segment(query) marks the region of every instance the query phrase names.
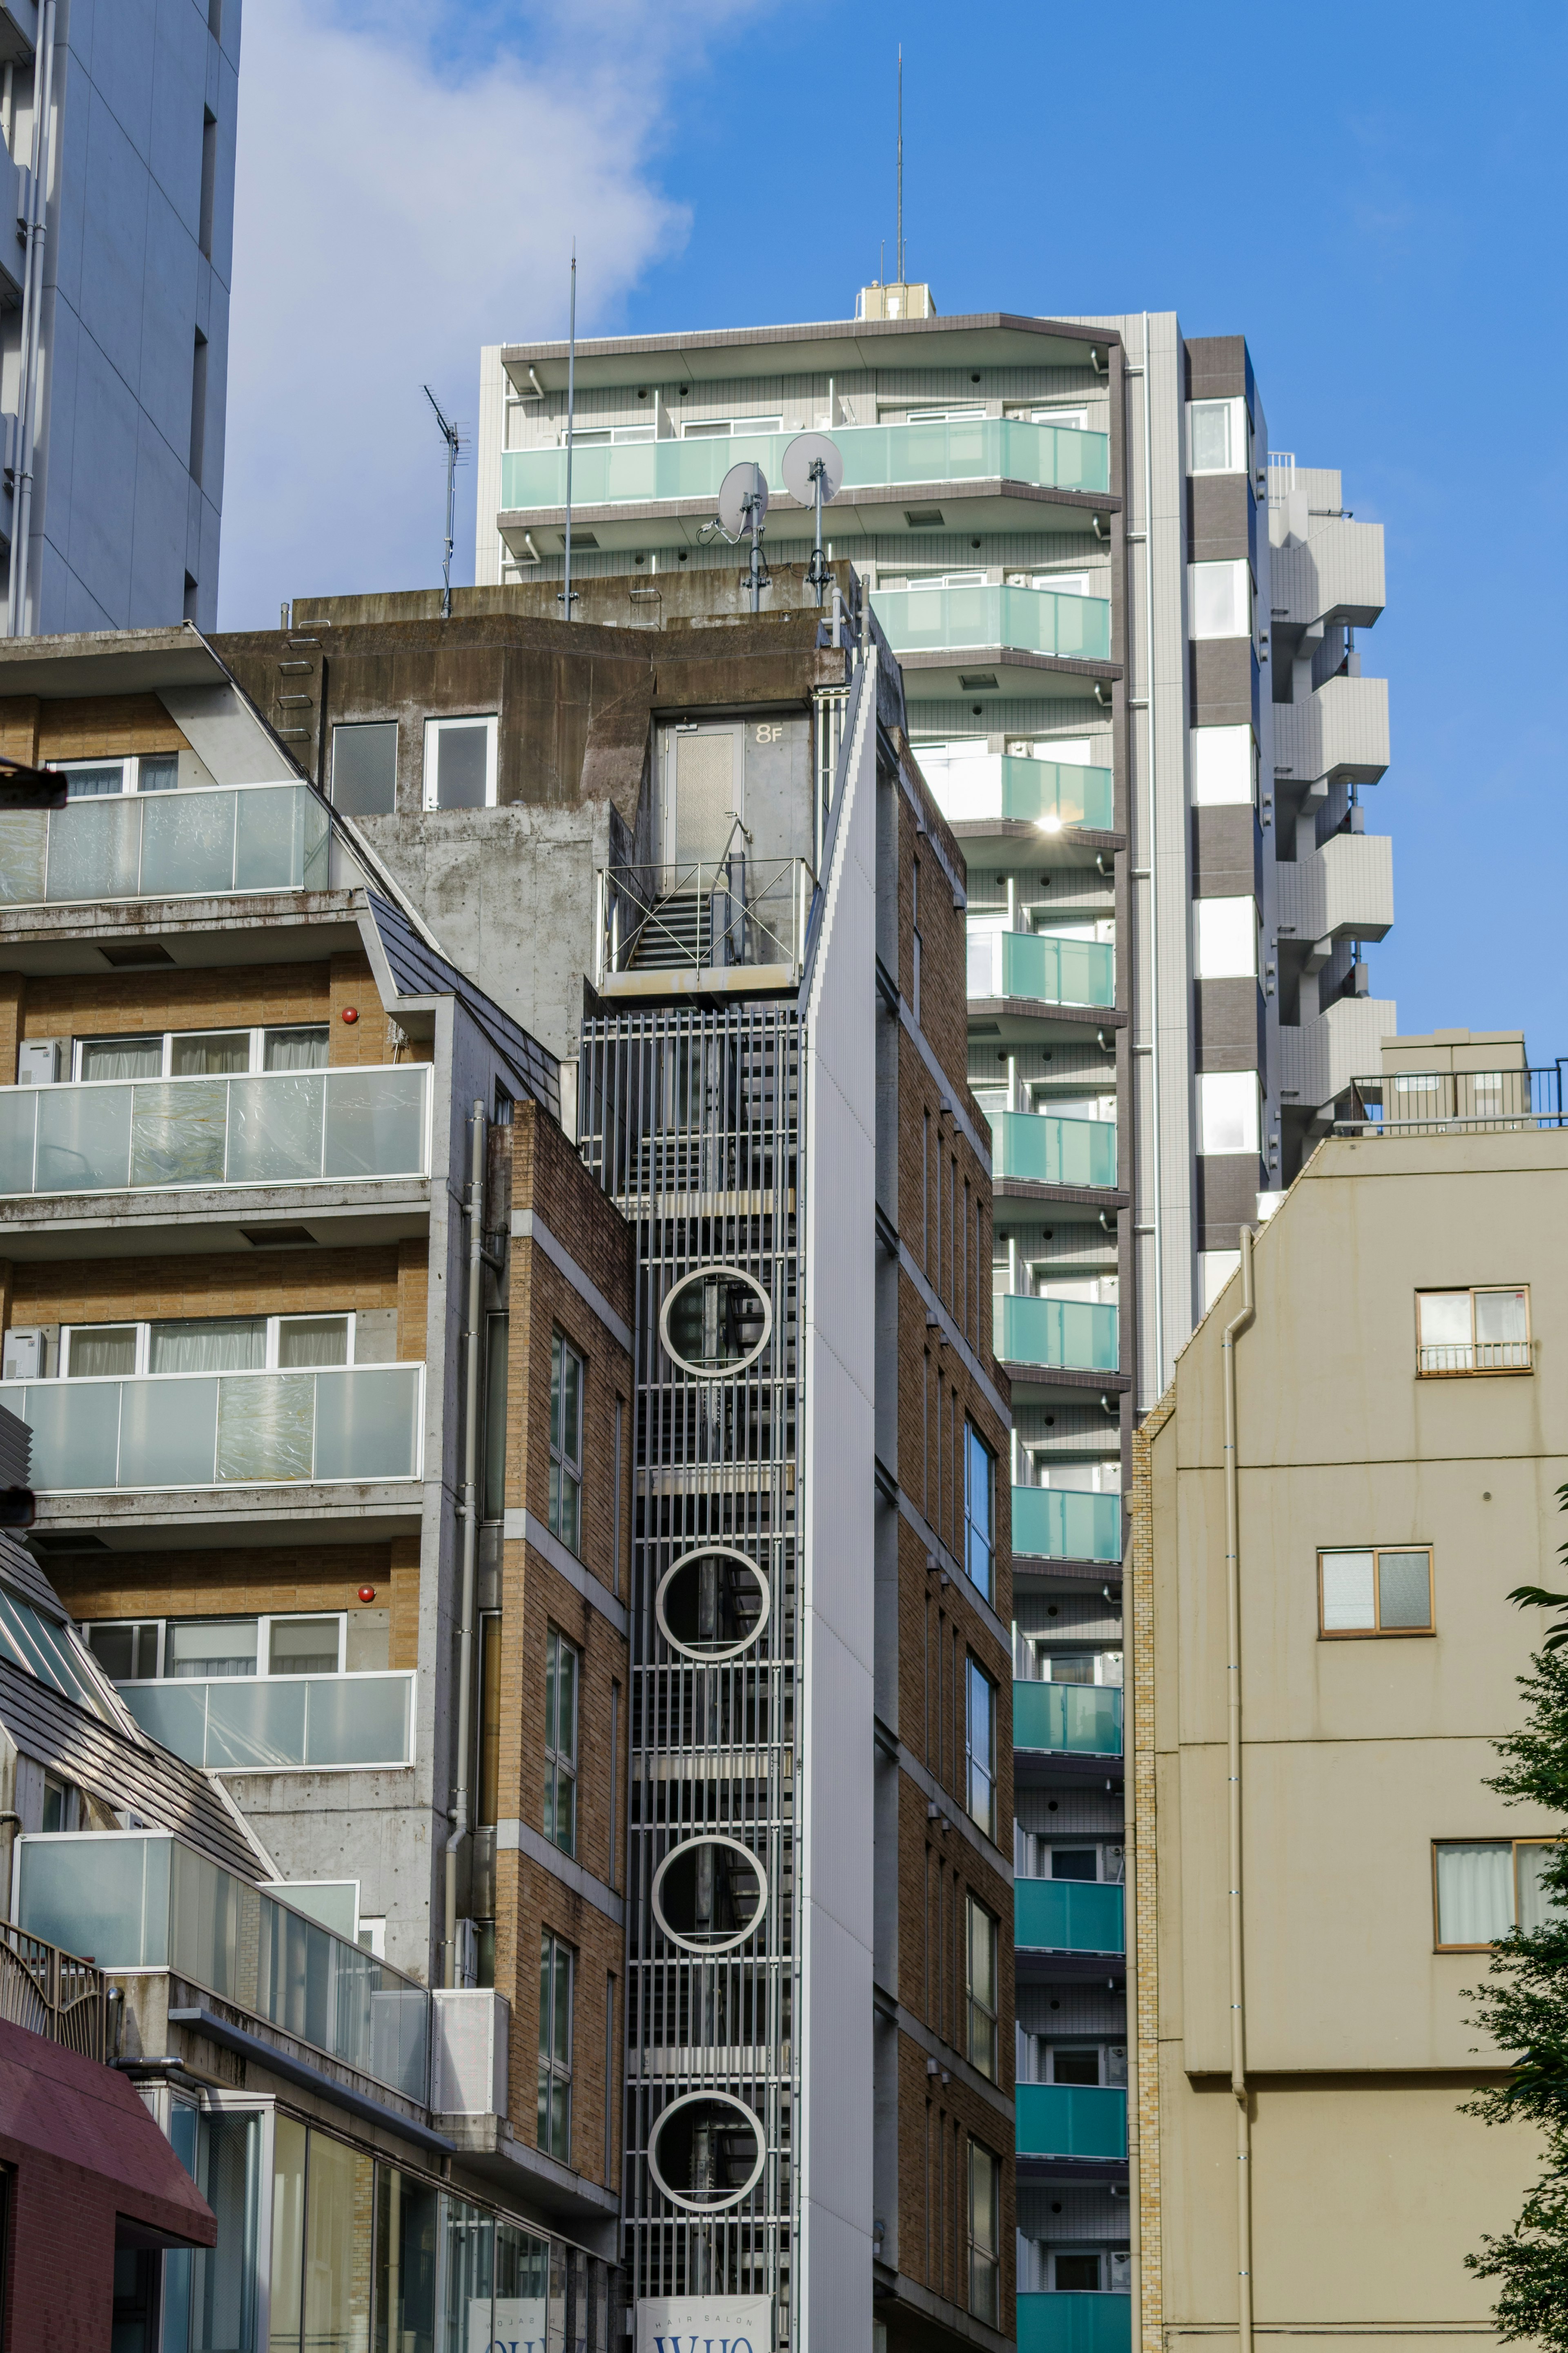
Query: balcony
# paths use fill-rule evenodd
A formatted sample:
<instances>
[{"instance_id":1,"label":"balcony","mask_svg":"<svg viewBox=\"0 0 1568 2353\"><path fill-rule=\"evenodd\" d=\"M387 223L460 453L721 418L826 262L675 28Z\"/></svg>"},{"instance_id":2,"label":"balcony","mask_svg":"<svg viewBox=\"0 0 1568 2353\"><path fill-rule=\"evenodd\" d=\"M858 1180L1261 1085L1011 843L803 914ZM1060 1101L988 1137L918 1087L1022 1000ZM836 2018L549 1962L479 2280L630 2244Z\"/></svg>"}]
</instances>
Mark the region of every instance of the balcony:
<instances>
[{"instance_id":1,"label":"balcony","mask_svg":"<svg viewBox=\"0 0 1568 2353\"><path fill-rule=\"evenodd\" d=\"M1282 1024L1279 1030L1279 1090L1288 1105L1314 1111L1333 1103L1349 1089L1359 1072L1378 1068L1384 1038L1395 1034L1396 1010L1394 1000L1341 997L1331 1002L1324 1013L1295 1028Z\"/></svg>"},{"instance_id":2,"label":"balcony","mask_svg":"<svg viewBox=\"0 0 1568 2353\"><path fill-rule=\"evenodd\" d=\"M1030 824L1050 836L1076 827L1108 832L1113 828L1113 774L1110 768L1067 764L1030 757L985 753L934 763L928 777L944 816L954 825Z\"/></svg>"},{"instance_id":3,"label":"balcony","mask_svg":"<svg viewBox=\"0 0 1568 2353\"><path fill-rule=\"evenodd\" d=\"M1390 763L1387 683L1383 678L1342 676L1331 677L1303 702L1273 705L1276 775L1296 789L1321 779L1340 776L1368 784L1380 779Z\"/></svg>"},{"instance_id":4,"label":"balcony","mask_svg":"<svg viewBox=\"0 0 1568 2353\"><path fill-rule=\"evenodd\" d=\"M1018 2084L1016 2090L1017 2156L1122 2162L1127 2157L1127 2094L1121 2088L1075 2084Z\"/></svg>"},{"instance_id":5,"label":"balcony","mask_svg":"<svg viewBox=\"0 0 1568 2353\"><path fill-rule=\"evenodd\" d=\"M1426 1136L1447 1134L1498 1133L1564 1126L1563 1063L1554 1065L1467 1071L1402 1071L1352 1079L1346 1114L1336 1121L1336 1133L1370 1136Z\"/></svg>"},{"instance_id":6,"label":"balcony","mask_svg":"<svg viewBox=\"0 0 1568 2353\"><path fill-rule=\"evenodd\" d=\"M279 784L79 798L55 812L0 812L0 907L326 889L330 881L331 826L325 804L309 786Z\"/></svg>"},{"instance_id":7,"label":"balcony","mask_svg":"<svg viewBox=\"0 0 1568 2353\"><path fill-rule=\"evenodd\" d=\"M1120 1565L1121 1558L1121 1497L1060 1489L1015 1486L1012 1490L1012 1537L1014 1555L1050 1559L1094 1560Z\"/></svg>"},{"instance_id":8,"label":"balcony","mask_svg":"<svg viewBox=\"0 0 1568 2353\"><path fill-rule=\"evenodd\" d=\"M0 1384L0 1402L29 1424L32 1431L32 1485L42 1494L419 1479L425 1367L418 1363L325 1369L58 1378L33 1384Z\"/></svg>"},{"instance_id":9,"label":"balcony","mask_svg":"<svg viewBox=\"0 0 1568 2353\"><path fill-rule=\"evenodd\" d=\"M1308 628L1319 621L1338 620L1354 627L1371 627L1385 607L1384 527L1342 517L1313 517L1310 537L1274 546L1270 559L1272 609L1275 635Z\"/></svg>"},{"instance_id":10,"label":"balcony","mask_svg":"<svg viewBox=\"0 0 1568 2353\"><path fill-rule=\"evenodd\" d=\"M1042 1185L1114 1189L1117 1184L1117 1127L1113 1122L1071 1119L1028 1113L1002 1112L993 1121L993 1176Z\"/></svg>"},{"instance_id":11,"label":"balcony","mask_svg":"<svg viewBox=\"0 0 1568 2353\"><path fill-rule=\"evenodd\" d=\"M210 1771L265 1772L408 1765L412 1762L413 1674L399 1673L172 1679L119 1683L121 1695L146 1733L193 1765Z\"/></svg>"},{"instance_id":12,"label":"balcony","mask_svg":"<svg viewBox=\"0 0 1568 2353\"><path fill-rule=\"evenodd\" d=\"M1131 2353L1131 2298L1127 2294L1059 2292L1020 2294L1016 2299L1016 2353Z\"/></svg>"},{"instance_id":13,"label":"balcony","mask_svg":"<svg viewBox=\"0 0 1568 2353\"><path fill-rule=\"evenodd\" d=\"M1299 947L1346 937L1376 941L1384 939L1394 921L1391 839L1387 837L1338 833L1307 857L1277 864L1278 915L1281 933L1293 933Z\"/></svg>"},{"instance_id":14,"label":"balcony","mask_svg":"<svg viewBox=\"0 0 1568 2353\"><path fill-rule=\"evenodd\" d=\"M0 1922L0 2019L30 2030L85 2056L105 2063L110 2058L108 1990L102 1969L8 1922Z\"/></svg>"},{"instance_id":15,"label":"balcony","mask_svg":"<svg viewBox=\"0 0 1568 2353\"><path fill-rule=\"evenodd\" d=\"M900 655L963 651L1005 651L1105 664L1110 658L1110 605L1109 600L1021 586L979 586L877 590L872 596L873 608L893 650Z\"/></svg>"},{"instance_id":16,"label":"balcony","mask_svg":"<svg viewBox=\"0 0 1568 2353\"><path fill-rule=\"evenodd\" d=\"M1001 1311L995 1345L995 1354L1009 1365L1110 1373L1120 1370L1119 1311L1115 1305L1006 1294L998 1303Z\"/></svg>"},{"instance_id":17,"label":"balcony","mask_svg":"<svg viewBox=\"0 0 1568 2353\"><path fill-rule=\"evenodd\" d=\"M54 1087L0 1088L0 1198L231 1186L298 1185L425 1176L428 1171L429 1071L425 1064L123 1082L104 1081Z\"/></svg>"},{"instance_id":18,"label":"balcony","mask_svg":"<svg viewBox=\"0 0 1568 2353\"><path fill-rule=\"evenodd\" d=\"M599 870L596 878L596 986L603 995L655 995L732 988L752 994L770 986L791 989L799 985L816 881L805 860L755 860L743 856L662 867L621 867Z\"/></svg>"},{"instance_id":19,"label":"balcony","mask_svg":"<svg viewBox=\"0 0 1568 2353\"><path fill-rule=\"evenodd\" d=\"M970 931L967 941L967 995L970 1001L1019 998L1040 1003L1110 1008L1115 1003L1115 947L1108 943L993 929Z\"/></svg>"},{"instance_id":20,"label":"balcony","mask_svg":"<svg viewBox=\"0 0 1568 2353\"><path fill-rule=\"evenodd\" d=\"M1015 1681L1013 1740L1015 1751L1034 1751L1042 1755L1119 1759L1122 1753L1122 1694L1119 1687Z\"/></svg>"},{"instance_id":21,"label":"balcony","mask_svg":"<svg viewBox=\"0 0 1568 2353\"><path fill-rule=\"evenodd\" d=\"M430 2000L427 1989L360 1947L205 1858L164 1831L25 1835L19 1842L17 1920L30 1934L91 1947L100 1970L165 1969L424 2107L427 2099Z\"/></svg>"},{"instance_id":22,"label":"balcony","mask_svg":"<svg viewBox=\"0 0 1568 2353\"><path fill-rule=\"evenodd\" d=\"M1121 1955L1125 1950L1124 1891L1121 1884L1037 1879L1018 1879L1015 1881L1016 1949L1064 1954Z\"/></svg>"},{"instance_id":23,"label":"balcony","mask_svg":"<svg viewBox=\"0 0 1568 2353\"><path fill-rule=\"evenodd\" d=\"M890 485L1002 480L1090 493L1109 491L1109 438L1103 434L1002 418L834 428L832 437L844 459L844 492ZM573 456L574 508L713 500L730 466L745 459L761 464L779 504L783 454L797 433L784 432L673 438L610 445L574 446ZM507 513L560 510L566 501L566 451L562 446L506 452L502 457L501 503Z\"/></svg>"}]
</instances>

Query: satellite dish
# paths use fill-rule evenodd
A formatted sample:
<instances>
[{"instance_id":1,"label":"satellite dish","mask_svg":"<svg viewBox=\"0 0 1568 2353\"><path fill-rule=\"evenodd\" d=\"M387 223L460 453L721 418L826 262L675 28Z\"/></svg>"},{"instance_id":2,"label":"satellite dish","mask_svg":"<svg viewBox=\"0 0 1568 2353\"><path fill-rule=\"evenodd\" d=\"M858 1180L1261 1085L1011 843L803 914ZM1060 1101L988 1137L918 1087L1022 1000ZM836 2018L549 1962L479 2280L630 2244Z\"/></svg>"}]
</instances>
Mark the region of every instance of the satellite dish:
<instances>
[{"instance_id":1,"label":"satellite dish","mask_svg":"<svg viewBox=\"0 0 1568 2353\"><path fill-rule=\"evenodd\" d=\"M845 458L836 443L826 436L816 432L805 432L795 437L785 448L782 460L784 483L792 498L804 507L815 504L818 480L822 502L830 502L843 485ZM820 465L820 476L813 470Z\"/></svg>"},{"instance_id":2,"label":"satellite dish","mask_svg":"<svg viewBox=\"0 0 1568 2353\"><path fill-rule=\"evenodd\" d=\"M762 527L766 513L769 497L767 480L760 465L752 461L741 461L731 467L724 477L719 491L718 517L721 526L731 540Z\"/></svg>"}]
</instances>

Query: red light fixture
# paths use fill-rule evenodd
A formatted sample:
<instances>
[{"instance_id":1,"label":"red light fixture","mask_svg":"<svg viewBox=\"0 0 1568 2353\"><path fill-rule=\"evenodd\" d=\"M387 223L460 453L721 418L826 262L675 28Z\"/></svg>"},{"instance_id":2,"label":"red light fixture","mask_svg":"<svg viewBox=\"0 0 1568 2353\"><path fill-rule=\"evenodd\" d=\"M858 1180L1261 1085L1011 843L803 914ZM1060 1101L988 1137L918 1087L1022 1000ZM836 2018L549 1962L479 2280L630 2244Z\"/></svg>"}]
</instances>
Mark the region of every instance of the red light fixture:
<instances>
[{"instance_id":1,"label":"red light fixture","mask_svg":"<svg viewBox=\"0 0 1568 2353\"><path fill-rule=\"evenodd\" d=\"M359 1017L358 1008L351 1006L343 1008L341 1015L342 1020L346 1024L352 1025L357 1023Z\"/></svg>"},{"instance_id":2,"label":"red light fixture","mask_svg":"<svg viewBox=\"0 0 1568 2353\"><path fill-rule=\"evenodd\" d=\"M373 1603L376 1598L376 1589L374 1586L363 1585L358 1589L358 1599L364 1604Z\"/></svg>"}]
</instances>

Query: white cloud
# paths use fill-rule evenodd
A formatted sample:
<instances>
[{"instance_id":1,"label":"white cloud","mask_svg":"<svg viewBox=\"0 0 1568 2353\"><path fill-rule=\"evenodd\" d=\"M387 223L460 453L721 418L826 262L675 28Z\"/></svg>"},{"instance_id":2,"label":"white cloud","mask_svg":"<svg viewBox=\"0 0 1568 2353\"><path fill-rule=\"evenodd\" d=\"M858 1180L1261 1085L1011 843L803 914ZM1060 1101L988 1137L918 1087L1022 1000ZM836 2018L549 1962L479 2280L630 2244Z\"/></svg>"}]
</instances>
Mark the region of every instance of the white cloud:
<instances>
[{"instance_id":1,"label":"white cloud","mask_svg":"<svg viewBox=\"0 0 1568 2353\"><path fill-rule=\"evenodd\" d=\"M269 626L287 596L424 585L437 576L444 485L441 444L420 385L427 379L450 417L475 427L480 343L563 332L570 240L578 241L580 332L605 323L646 268L683 242L689 216L658 188L651 165L683 79L708 35L746 13L752 0L685 0L651 13L633 0L592 0L524 20L528 56L517 37L451 67L454 36L476 22L469 11L382 0L350 17L318 0L252 0L243 31L221 585L224 627ZM472 465L458 525L454 579L472 577Z\"/></svg>"}]
</instances>

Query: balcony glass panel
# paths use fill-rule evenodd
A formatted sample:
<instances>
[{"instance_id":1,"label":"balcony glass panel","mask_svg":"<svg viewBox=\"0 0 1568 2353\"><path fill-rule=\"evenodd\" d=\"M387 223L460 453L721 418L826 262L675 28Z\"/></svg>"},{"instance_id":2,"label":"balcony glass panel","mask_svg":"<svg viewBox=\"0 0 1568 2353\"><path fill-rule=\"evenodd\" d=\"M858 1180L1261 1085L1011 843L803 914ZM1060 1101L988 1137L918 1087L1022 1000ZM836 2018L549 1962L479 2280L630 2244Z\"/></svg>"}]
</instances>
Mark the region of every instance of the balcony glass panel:
<instances>
[{"instance_id":1,"label":"balcony glass panel","mask_svg":"<svg viewBox=\"0 0 1568 2353\"><path fill-rule=\"evenodd\" d=\"M1126 2091L1115 2087L1053 2084L1020 2084L1016 2086L1016 2148L1018 2154L1099 2159L1124 2159L1127 2154Z\"/></svg>"},{"instance_id":2,"label":"balcony glass panel","mask_svg":"<svg viewBox=\"0 0 1568 2353\"><path fill-rule=\"evenodd\" d=\"M1020 2294L1016 2299L1016 2353L1130 2353L1131 2298L1126 2294L1063 2292Z\"/></svg>"},{"instance_id":3,"label":"balcony glass panel","mask_svg":"<svg viewBox=\"0 0 1568 2353\"><path fill-rule=\"evenodd\" d=\"M303 783L77 797L60 811L6 813L0 820L0 903L16 905L159 896L209 895L265 890L327 888L330 877L330 819L324 803Z\"/></svg>"},{"instance_id":4,"label":"balcony glass panel","mask_svg":"<svg viewBox=\"0 0 1568 2353\"><path fill-rule=\"evenodd\" d=\"M844 459L846 489L902 483L997 480L1091 491L1109 489L1109 438L1103 434L1009 418L977 418L835 428L832 436ZM782 484L782 456L795 434L792 430L574 448L573 501L583 506L713 497L729 466L743 459L760 462L773 486ZM562 507L565 499L565 449L560 447L504 453L501 503L508 512Z\"/></svg>"},{"instance_id":5,"label":"balcony glass panel","mask_svg":"<svg viewBox=\"0 0 1568 2353\"><path fill-rule=\"evenodd\" d=\"M1062 658L1105 661L1110 659L1110 610L1109 600L1019 586L975 586L876 591L871 601L879 621L895 652L1011 649Z\"/></svg>"},{"instance_id":6,"label":"balcony glass panel","mask_svg":"<svg viewBox=\"0 0 1568 2353\"><path fill-rule=\"evenodd\" d=\"M1014 1682L1014 1749L1062 1754L1117 1757L1122 1751L1122 1695L1120 1688L1053 1683Z\"/></svg>"},{"instance_id":7,"label":"balcony glass panel","mask_svg":"<svg viewBox=\"0 0 1568 2353\"><path fill-rule=\"evenodd\" d=\"M0 1386L0 1401L30 1424L34 1484L42 1493L418 1478L423 1367L416 1364L334 1369L56 1380Z\"/></svg>"},{"instance_id":8,"label":"balcony glass panel","mask_svg":"<svg viewBox=\"0 0 1568 2353\"><path fill-rule=\"evenodd\" d=\"M1115 949L1111 944L991 929L971 931L967 943L967 992L970 998L1022 997L1044 1002L1109 1008L1115 1003Z\"/></svg>"},{"instance_id":9,"label":"balcony glass panel","mask_svg":"<svg viewBox=\"0 0 1568 2353\"><path fill-rule=\"evenodd\" d=\"M354 1766L400 1766L410 1762L411 1675L395 1673L266 1678L229 1677L121 1683L118 1688L133 1715L148 1734L196 1767L217 1770L275 1770Z\"/></svg>"},{"instance_id":10,"label":"balcony glass panel","mask_svg":"<svg viewBox=\"0 0 1568 2353\"><path fill-rule=\"evenodd\" d=\"M1059 1118L1047 1114L1003 1111L992 1121L994 1176L1045 1184L1114 1187L1117 1182L1117 1128L1113 1122Z\"/></svg>"},{"instance_id":11,"label":"balcony glass panel","mask_svg":"<svg viewBox=\"0 0 1568 2353\"><path fill-rule=\"evenodd\" d=\"M996 1353L1007 1361L1037 1366L1109 1372L1119 1368L1119 1311L1115 1305L1007 1295L999 1302L1002 1311Z\"/></svg>"},{"instance_id":12,"label":"balcony glass panel","mask_svg":"<svg viewBox=\"0 0 1568 2353\"><path fill-rule=\"evenodd\" d=\"M1078 826L1110 831L1113 825L1113 776L1110 768L1061 763L1031 757L983 753L933 763L929 779L944 816L952 823L1009 820L1036 824L1051 832Z\"/></svg>"},{"instance_id":13,"label":"balcony glass panel","mask_svg":"<svg viewBox=\"0 0 1568 2353\"><path fill-rule=\"evenodd\" d=\"M1037 1557L1114 1561L1121 1560L1121 1496L1068 1490L1015 1486L1012 1491L1012 1537L1014 1553Z\"/></svg>"},{"instance_id":14,"label":"balcony glass panel","mask_svg":"<svg viewBox=\"0 0 1568 2353\"><path fill-rule=\"evenodd\" d=\"M44 1088L0 1088L0 1196L247 1184L351 1181L425 1174L427 1066L408 1066L83 1083Z\"/></svg>"},{"instance_id":15,"label":"balcony glass panel","mask_svg":"<svg viewBox=\"0 0 1568 2353\"><path fill-rule=\"evenodd\" d=\"M1058 1880L1020 1878L1015 1882L1016 1946L1021 1948L1058 1952L1121 1953L1125 1946L1123 1888L1118 1884Z\"/></svg>"}]
</instances>

